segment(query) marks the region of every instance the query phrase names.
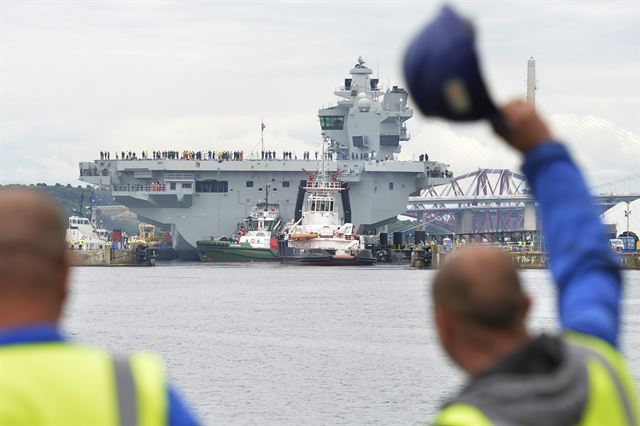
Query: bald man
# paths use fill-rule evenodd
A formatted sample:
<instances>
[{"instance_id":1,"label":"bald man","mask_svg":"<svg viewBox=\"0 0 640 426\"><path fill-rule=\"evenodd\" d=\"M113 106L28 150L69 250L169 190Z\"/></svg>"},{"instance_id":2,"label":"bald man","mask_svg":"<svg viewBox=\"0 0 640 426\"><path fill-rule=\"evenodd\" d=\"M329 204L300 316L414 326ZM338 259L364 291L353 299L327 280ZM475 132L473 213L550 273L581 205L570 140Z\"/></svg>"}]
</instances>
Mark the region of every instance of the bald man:
<instances>
[{"instance_id":1,"label":"bald man","mask_svg":"<svg viewBox=\"0 0 640 426\"><path fill-rule=\"evenodd\" d=\"M584 181L565 148L553 140L547 126L528 103L516 101L503 108L503 112L513 131L503 137L506 142L524 154L523 170L539 205L549 256L549 266L557 288L559 317L564 332L558 336L532 336L527 330L525 322L532 302L523 290L514 265L507 255L491 247L472 247L463 249L452 255L438 272L432 284L435 323L441 345L453 362L469 375L469 382L457 396L444 405L434 423L442 425L640 425L638 401L633 381L617 348L621 289L620 273Z\"/></svg>"},{"instance_id":2,"label":"bald man","mask_svg":"<svg viewBox=\"0 0 640 426\"><path fill-rule=\"evenodd\" d=\"M174 425L196 425L194 418L175 392L168 386L162 362L155 355L138 353L128 357L115 357L102 350L72 343L64 338L58 327L67 296L70 264L65 252L66 223L53 202L34 192L16 189L0 189L0 425Z\"/></svg>"}]
</instances>

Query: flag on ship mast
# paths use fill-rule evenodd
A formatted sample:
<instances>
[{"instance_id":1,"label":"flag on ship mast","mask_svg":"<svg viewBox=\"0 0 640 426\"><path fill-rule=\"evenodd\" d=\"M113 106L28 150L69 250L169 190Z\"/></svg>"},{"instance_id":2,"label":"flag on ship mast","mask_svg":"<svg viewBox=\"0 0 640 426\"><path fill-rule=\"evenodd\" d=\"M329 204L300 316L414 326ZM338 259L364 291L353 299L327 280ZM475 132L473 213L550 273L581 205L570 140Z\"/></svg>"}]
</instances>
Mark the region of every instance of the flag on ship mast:
<instances>
[{"instance_id":1,"label":"flag on ship mast","mask_svg":"<svg viewBox=\"0 0 640 426\"><path fill-rule=\"evenodd\" d=\"M262 120L261 121L261 130L263 130L267 127L266 126Z\"/></svg>"}]
</instances>

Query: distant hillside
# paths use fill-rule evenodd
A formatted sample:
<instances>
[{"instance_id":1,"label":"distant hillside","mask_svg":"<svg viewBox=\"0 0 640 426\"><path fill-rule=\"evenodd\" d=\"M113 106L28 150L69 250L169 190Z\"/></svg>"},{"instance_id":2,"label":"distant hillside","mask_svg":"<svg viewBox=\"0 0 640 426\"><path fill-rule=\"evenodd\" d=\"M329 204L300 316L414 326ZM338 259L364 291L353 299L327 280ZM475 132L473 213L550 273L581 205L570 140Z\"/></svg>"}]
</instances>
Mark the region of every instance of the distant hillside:
<instances>
[{"instance_id":1,"label":"distant hillside","mask_svg":"<svg viewBox=\"0 0 640 426\"><path fill-rule=\"evenodd\" d=\"M91 189L87 187L57 184L51 185L41 183L33 185L7 185L7 187L20 187L38 191L45 194L58 204L64 215L68 217L74 215L88 215L88 209L90 193ZM139 222L136 215L123 206L117 206L114 202L110 191L106 190L96 189L95 192L97 218L99 227L107 229L123 229L132 234L137 234ZM82 212L79 212L81 200L82 198Z\"/></svg>"},{"instance_id":2,"label":"distant hillside","mask_svg":"<svg viewBox=\"0 0 640 426\"><path fill-rule=\"evenodd\" d=\"M31 189L45 194L54 200L62 210L66 216L70 216L79 214L80 202L84 194L83 208L87 208L90 194L90 188L86 188L81 186L63 185L59 184L49 185L42 183L32 185L7 185L7 187L21 187ZM106 206L115 204L110 191L97 189L95 190L96 206Z\"/></svg>"}]
</instances>

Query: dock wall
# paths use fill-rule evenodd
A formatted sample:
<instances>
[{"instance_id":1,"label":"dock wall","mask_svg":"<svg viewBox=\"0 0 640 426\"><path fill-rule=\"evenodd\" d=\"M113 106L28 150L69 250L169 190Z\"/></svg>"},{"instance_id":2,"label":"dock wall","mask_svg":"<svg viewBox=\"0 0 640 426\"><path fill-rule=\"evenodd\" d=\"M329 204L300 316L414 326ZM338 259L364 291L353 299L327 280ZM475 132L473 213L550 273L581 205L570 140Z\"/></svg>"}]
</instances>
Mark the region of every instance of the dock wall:
<instances>
[{"instance_id":1,"label":"dock wall","mask_svg":"<svg viewBox=\"0 0 640 426\"><path fill-rule=\"evenodd\" d=\"M104 248L106 249L86 250L67 250L71 257L72 266L117 266L134 265L138 264L134 250L125 250Z\"/></svg>"},{"instance_id":2,"label":"dock wall","mask_svg":"<svg viewBox=\"0 0 640 426\"><path fill-rule=\"evenodd\" d=\"M519 269L546 269L548 265L547 253L543 252L527 251L529 252L507 252ZM621 253L617 255L621 269L640 270L640 253ZM446 258L448 254L453 252L447 252L436 250L432 257L432 268L438 268ZM412 255L411 266L421 269L423 266L419 261L415 262L416 256Z\"/></svg>"}]
</instances>

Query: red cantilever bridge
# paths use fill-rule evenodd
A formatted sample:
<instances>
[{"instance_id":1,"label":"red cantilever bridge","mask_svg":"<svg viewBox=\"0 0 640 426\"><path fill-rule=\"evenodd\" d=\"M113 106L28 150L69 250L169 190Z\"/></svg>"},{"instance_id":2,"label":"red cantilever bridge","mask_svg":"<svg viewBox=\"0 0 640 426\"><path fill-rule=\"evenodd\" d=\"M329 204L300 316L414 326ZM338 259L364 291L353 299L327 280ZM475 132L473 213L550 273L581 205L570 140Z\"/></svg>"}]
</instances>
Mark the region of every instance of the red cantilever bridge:
<instances>
[{"instance_id":1,"label":"red cantilever bridge","mask_svg":"<svg viewBox=\"0 0 640 426\"><path fill-rule=\"evenodd\" d=\"M506 169L477 169L479 170L454 177L448 184L426 188L418 196L410 197L407 214L457 233L472 233L533 230L537 229L537 218L534 200L524 176ZM621 201L632 201L640 198L640 193L635 192L631 194L600 194L594 196L595 201L605 209Z\"/></svg>"}]
</instances>

